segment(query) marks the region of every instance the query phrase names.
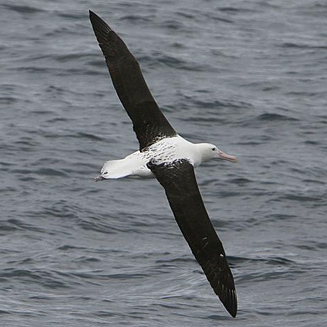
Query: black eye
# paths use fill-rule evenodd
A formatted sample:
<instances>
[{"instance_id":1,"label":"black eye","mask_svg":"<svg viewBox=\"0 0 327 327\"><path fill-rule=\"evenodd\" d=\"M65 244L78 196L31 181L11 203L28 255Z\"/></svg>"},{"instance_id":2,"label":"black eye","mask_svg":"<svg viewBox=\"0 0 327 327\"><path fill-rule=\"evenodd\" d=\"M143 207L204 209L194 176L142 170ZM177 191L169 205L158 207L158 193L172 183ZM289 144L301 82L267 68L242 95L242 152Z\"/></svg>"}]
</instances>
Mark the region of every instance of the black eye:
<instances>
[{"instance_id":1,"label":"black eye","mask_svg":"<svg viewBox=\"0 0 327 327\"><path fill-rule=\"evenodd\" d=\"M212 151L215 151L216 150L215 146L213 149L212 147Z\"/></svg>"}]
</instances>

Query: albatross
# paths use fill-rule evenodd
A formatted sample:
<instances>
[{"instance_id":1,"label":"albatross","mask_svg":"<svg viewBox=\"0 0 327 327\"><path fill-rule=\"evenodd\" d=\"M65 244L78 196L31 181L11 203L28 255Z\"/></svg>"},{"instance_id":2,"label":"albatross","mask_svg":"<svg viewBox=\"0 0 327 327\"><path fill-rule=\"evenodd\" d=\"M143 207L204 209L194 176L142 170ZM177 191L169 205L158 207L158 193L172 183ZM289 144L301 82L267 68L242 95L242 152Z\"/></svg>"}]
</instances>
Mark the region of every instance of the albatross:
<instances>
[{"instance_id":1,"label":"albatross","mask_svg":"<svg viewBox=\"0 0 327 327\"><path fill-rule=\"evenodd\" d=\"M150 92L143 76L138 62L129 50L123 41L102 19L93 12L89 11L90 20L96 37L103 54L115 89L120 100L133 124L133 128L139 142L139 150L120 160L112 160L106 161L101 170L101 174L94 179L97 181L115 179L132 176L143 177L155 177L163 187L176 220L191 250L204 272L215 293L232 317L236 317L237 309L237 300L233 276L227 261L223 246L210 220L204 205L195 177L194 168L198 166L205 161L216 158L236 162L236 157L225 153L212 144L206 143L194 144L180 137L165 117Z\"/></svg>"}]
</instances>

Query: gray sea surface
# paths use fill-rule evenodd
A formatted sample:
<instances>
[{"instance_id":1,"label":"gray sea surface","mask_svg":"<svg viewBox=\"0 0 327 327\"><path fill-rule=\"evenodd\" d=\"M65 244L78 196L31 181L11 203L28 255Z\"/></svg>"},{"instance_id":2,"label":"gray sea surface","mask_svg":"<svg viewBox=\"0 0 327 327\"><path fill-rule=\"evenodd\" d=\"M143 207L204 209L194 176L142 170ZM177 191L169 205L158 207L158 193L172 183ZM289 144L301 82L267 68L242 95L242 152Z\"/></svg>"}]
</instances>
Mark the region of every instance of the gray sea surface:
<instances>
[{"instance_id":1,"label":"gray sea surface","mask_svg":"<svg viewBox=\"0 0 327 327\"><path fill-rule=\"evenodd\" d=\"M312 327L327 326L327 226L327 5L325 0L228 1L200 0L130 0L120 1L50 0L8 1L0 0L0 48L1 52L0 99L0 325L5 327L88 326L167 326ZM191 142L210 142L239 159L237 164L218 161L207 162L197 169L197 178L208 212L223 243L235 278L239 305L237 318L231 318L215 295L188 247L174 219L162 187L155 179L140 180L126 179L97 183L93 181L105 160L120 158L139 148L132 126L115 92L88 18L89 8L100 15L124 40L140 63L151 91L166 116L177 131Z\"/></svg>"}]
</instances>

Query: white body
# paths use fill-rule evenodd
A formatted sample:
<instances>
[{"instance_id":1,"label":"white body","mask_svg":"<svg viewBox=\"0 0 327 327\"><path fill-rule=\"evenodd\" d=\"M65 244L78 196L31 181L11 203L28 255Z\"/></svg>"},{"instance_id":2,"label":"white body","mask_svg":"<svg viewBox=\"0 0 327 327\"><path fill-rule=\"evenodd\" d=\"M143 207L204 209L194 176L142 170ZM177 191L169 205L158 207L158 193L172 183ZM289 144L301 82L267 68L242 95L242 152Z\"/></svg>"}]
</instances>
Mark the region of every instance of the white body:
<instances>
[{"instance_id":1,"label":"white body","mask_svg":"<svg viewBox=\"0 0 327 327\"><path fill-rule=\"evenodd\" d=\"M119 160L112 160L106 161L101 170L101 174L98 179L116 179L129 176L148 177L153 177L151 170L147 168L147 164L152 158L159 164L165 162L171 162L177 159L186 159L195 167L199 166L204 161L214 157L218 158L222 152L213 145L208 143L194 144L179 136L170 138L166 138L159 141L150 146L147 150L143 152L137 151Z\"/></svg>"}]
</instances>

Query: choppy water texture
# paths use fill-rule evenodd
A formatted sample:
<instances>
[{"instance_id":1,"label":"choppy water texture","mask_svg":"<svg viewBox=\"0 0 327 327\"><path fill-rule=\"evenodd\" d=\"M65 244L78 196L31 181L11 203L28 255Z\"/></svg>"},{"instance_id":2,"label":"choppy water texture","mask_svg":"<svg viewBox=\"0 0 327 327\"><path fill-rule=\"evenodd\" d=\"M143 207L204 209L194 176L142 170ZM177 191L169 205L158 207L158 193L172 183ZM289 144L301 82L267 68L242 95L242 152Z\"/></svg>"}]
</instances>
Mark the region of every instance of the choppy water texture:
<instances>
[{"instance_id":1,"label":"choppy water texture","mask_svg":"<svg viewBox=\"0 0 327 327\"><path fill-rule=\"evenodd\" d=\"M326 192L327 88L327 6L324 0L235 1L151 1L70 1L1 1L0 10L1 59L0 200L1 209L0 232L0 326L159 326L295 326L325 326L327 319ZM176 225L162 188L156 180L125 180L96 183L92 182L105 160L123 157L138 147L130 122L115 93L88 19L88 8L98 13L121 35L140 62L149 85L157 101L174 127L190 141L209 141L239 158L239 163L210 162L197 169L197 177L208 211L223 242L235 277L240 310L236 319L231 319L212 291Z\"/></svg>"}]
</instances>

